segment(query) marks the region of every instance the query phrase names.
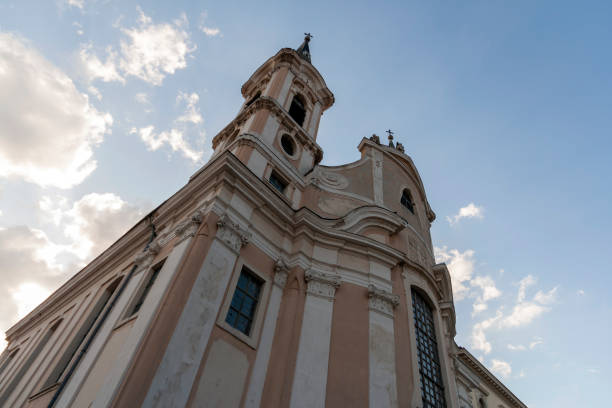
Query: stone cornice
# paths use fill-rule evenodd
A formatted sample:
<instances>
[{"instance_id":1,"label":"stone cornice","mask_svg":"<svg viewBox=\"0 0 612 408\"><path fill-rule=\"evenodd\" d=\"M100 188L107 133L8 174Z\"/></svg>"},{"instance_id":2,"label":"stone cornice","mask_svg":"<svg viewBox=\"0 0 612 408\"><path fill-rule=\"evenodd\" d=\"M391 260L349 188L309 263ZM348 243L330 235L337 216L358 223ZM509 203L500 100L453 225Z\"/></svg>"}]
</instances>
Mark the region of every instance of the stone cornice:
<instances>
[{"instance_id":1,"label":"stone cornice","mask_svg":"<svg viewBox=\"0 0 612 408\"><path fill-rule=\"evenodd\" d=\"M214 137L212 143L214 150L221 142L231 143L238 135L236 131L247 119L256 113L261 110L267 110L278 118L280 123L289 130L302 145L313 153L316 163L320 162L323 156L323 150L305 130L299 125L295 121L284 108L280 106L276 100L270 97L262 96L252 103L249 107L238 114L235 119L231 122Z\"/></svg>"},{"instance_id":2,"label":"stone cornice","mask_svg":"<svg viewBox=\"0 0 612 408\"><path fill-rule=\"evenodd\" d=\"M478 374L480 378L484 380L487 384L491 386L509 402L512 406L520 408L527 408L527 406L523 403L487 369L468 351L462 347L458 347L458 351L456 357L467 366Z\"/></svg>"},{"instance_id":3,"label":"stone cornice","mask_svg":"<svg viewBox=\"0 0 612 408\"><path fill-rule=\"evenodd\" d=\"M336 289L341 285L341 279L339 275L332 274L311 270L305 271L305 279L307 283L307 294L323 298L330 300L334 299Z\"/></svg>"},{"instance_id":4,"label":"stone cornice","mask_svg":"<svg viewBox=\"0 0 612 408\"><path fill-rule=\"evenodd\" d=\"M399 303L399 295L394 295L390 292L378 288L371 284L370 284L368 288L369 306L370 310L378 312L389 317L393 318L393 313L395 308Z\"/></svg>"},{"instance_id":5,"label":"stone cornice","mask_svg":"<svg viewBox=\"0 0 612 408\"><path fill-rule=\"evenodd\" d=\"M314 66L299 56L296 51L290 48L282 48L277 54L270 58L259 67L243 85L241 89L242 96L246 98L252 93L252 89L262 80L269 77L274 72L282 67L287 67L293 72L296 77L306 77L315 83L312 88L316 95L324 110L328 109L334 103L335 99L333 93L328 89L324 79Z\"/></svg>"},{"instance_id":6,"label":"stone cornice","mask_svg":"<svg viewBox=\"0 0 612 408\"><path fill-rule=\"evenodd\" d=\"M408 174L413 180L417 186L425 204L427 218L431 224L436 218L435 212L430 207L421 177L412 160L408 155L398 150L375 142L364 137L359 144L358 148L361 152L366 145L377 149L388 155L393 160L397 162L400 166L409 169Z\"/></svg>"}]
</instances>

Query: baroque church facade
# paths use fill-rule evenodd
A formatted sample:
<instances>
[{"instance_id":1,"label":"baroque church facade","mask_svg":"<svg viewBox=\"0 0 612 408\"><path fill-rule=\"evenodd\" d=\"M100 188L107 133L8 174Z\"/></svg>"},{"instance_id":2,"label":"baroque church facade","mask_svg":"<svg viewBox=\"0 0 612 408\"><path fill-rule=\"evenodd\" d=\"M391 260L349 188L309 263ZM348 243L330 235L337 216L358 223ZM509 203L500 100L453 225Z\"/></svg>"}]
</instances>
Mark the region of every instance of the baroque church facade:
<instances>
[{"instance_id":1,"label":"baroque church facade","mask_svg":"<svg viewBox=\"0 0 612 408\"><path fill-rule=\"evenodd\" d=\"M284 48L258 68L241 89L245 101L238 114L213 140L214 155L182 187L7 332L8 347L0 357L0 407L400 407L505 408L526 406L464 348L455 345L455 317L450 276L445 264L435 264L429 227L435 218L417 169L400 143L383 143L374 135L359 142L360 160L340 166L320 166L323 152L317 141L320 118L335 98L310 60L309 35L297 50Z\"/></svg>"}]
</instances>

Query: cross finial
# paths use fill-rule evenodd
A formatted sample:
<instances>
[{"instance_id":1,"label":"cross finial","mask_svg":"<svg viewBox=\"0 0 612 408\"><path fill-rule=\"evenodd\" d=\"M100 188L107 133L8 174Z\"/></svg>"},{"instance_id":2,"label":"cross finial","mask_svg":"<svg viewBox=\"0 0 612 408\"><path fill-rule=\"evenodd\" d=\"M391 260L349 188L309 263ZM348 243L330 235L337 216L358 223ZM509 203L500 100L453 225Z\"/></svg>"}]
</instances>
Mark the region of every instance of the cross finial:
<instances>
[{"instance_id":1,"label":"cross finial","mask_svg":"<svg viewBox=\"0 0 612 408\"><path fill-rule=\"evenodd\" d=\"M308 42L314 37L310 34L312 33L304 33L305 37L305 41L309 41Z\"/></svg>"},{"instance_id":2,"label":"cross finial","mask_svg":"<svg viewBox=\"0 0 612 408\"><path fill-rule=\"evenodd\" d=\"M391 142L393 139L394 132L392 130L389 129L385 132L388 134L388 138Z\"/></svg>"}]
</instances>

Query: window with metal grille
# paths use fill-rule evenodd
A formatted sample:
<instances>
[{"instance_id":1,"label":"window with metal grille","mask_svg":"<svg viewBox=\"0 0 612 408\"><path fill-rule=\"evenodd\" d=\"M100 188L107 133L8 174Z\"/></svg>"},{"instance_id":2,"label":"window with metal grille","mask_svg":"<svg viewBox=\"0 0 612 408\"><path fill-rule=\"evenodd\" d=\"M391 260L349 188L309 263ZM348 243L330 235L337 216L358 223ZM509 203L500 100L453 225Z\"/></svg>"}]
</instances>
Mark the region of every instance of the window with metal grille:
<instances>
[{"instance_id":1,"label":"window with metal grille","mask_svg":"<svg viewBox=\"0 0 612 408\"><path fill-rule=\"evenodd\" d=\"M261 289L263 282L247 270L243 269L238 280L228 312L225 320L230 325L248 336L250 334Z\"/></svg>"},{"instance_id":2,"label":"window with metal grille","mask_svg":"<svg viewBox=\"0 0 612 408\"><path fill-rule=\"evenodd\" d=\"M270 174L269 181L276 189L282 193L284 193L285 190L287 186L287 183L280 178L274 171Z\"/></svg>"},{"instance_id":3,"label":"window with metal grille","mask_svg":"<svg viewBox=\"0 0 612 408\"><path fill-rule=\"evenodd\" d=\"M423 408L445 408L446 406L438 350L438 346L436 338L433 311L422 295L413 289L412 294L413 310L415 321L415 331L417 347L418 364L420 375L420 384L423 406Z\"/></svg>"},{"instance_id":4,"label":"window with metal grille","mask_svg":"<svg viewBox=\"0 0 612 408\"><path fill-rule=\"evenodd\" d=\"M408 189L404 189L402 193L401 200L400 200L402 205L407 208L410 212L414 214L414 205L410 191Z\"/></svg>"}]
</instances>

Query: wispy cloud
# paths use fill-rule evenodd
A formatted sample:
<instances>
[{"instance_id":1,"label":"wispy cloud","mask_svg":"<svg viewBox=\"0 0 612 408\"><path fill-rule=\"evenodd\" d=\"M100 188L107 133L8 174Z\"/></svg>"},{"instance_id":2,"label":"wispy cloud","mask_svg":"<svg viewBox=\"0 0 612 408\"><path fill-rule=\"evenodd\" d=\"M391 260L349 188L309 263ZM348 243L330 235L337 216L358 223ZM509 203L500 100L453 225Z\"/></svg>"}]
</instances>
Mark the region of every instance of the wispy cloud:
<instances>
[{"instance_id":1,"label":"wispy cloud","mask_svg":"<svg viewBox=\"0 0 612 408\"><path fill-rule=\"evenodd\" d=\"M496 359L492 359L491 362L490 368L492 372L504 378L507 378L511 375L512 371L511 364L505 361Z\"/></svg>"},{"instance_id":2,"label":"wispy cloud","mask_svg":"<svg viewBox=\"0 0 612 408\"><path fill-rule=\"evenodd\" d=\"M184 69L187 65L187 56L194 52L197 47L191 43L190 36L186 30L187 19L184 15L170 23L156 23L139 8L139 17L137 26L129 28L119 28L125 37L120 41L119 53L111 46L105 47L106 59L103 61L92 52L92 44L87 44L82 47L80 53L81 62L90 80L100 79L106 82L115 81L125 83L125 78L131 76L136 77L148 83L159 86L161 85L166 76L174 74L178 69Z\"/></svg>"},{"instance_id":3,"label":"wispy cloud","mask_svg":"<svg viewBox=\"0 0 612 408\"><path fill-rule=\"evenodd\" d=\"M207 26L205 22L208 17L207 12L205 11L201 14L200 19L199 29L206 35L206 36L211 37L221 36L221 32L219 28Z\"/></svg>"},{"instance_id":4,"label":"wispy cloud","mask_svg":"<svg viewBox=\"0 0 612 408\"><path fill-rule=\"evenodd\" d=\"M467 206L460 208L457 214L453 216L447 216L446 218L450 225L453 226L458 223L461 219L468 218L475 218L480 219L484 218L484 207L480 206L477 206L473 203L469 203Z\"/></svg>"}]
</instances>

